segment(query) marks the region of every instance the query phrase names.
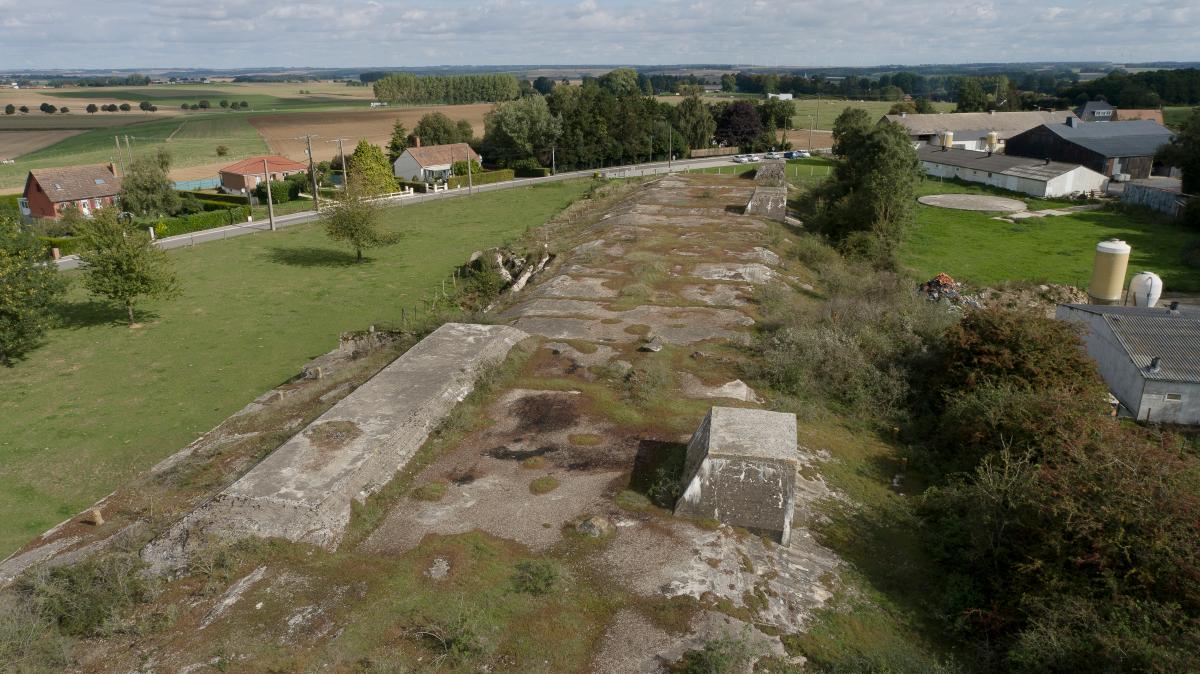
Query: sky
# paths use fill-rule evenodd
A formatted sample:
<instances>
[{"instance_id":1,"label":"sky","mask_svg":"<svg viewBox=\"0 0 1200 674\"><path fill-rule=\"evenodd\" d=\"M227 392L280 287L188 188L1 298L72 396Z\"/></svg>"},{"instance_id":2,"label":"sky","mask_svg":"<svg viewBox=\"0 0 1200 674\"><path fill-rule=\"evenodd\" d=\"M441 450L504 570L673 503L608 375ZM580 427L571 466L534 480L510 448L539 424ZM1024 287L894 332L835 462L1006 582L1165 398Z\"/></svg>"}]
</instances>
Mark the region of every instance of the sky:
<instances>
[{"instance_id":1,"label":"sky","mask_svg":"<svg viewBox=\"0 0 1200 674\"><path fill-rule=\"evenodd\" d=\"M0 70L65 68L326 67L528 64L629 64L728 63L779 66L861 66L883 64L1049 61L1200 61L1200 0L994 0L810 0L805 2L764 0L477 0L469 3L456 0L267 0L0 0Z\"/></svg>"}]
</instances>

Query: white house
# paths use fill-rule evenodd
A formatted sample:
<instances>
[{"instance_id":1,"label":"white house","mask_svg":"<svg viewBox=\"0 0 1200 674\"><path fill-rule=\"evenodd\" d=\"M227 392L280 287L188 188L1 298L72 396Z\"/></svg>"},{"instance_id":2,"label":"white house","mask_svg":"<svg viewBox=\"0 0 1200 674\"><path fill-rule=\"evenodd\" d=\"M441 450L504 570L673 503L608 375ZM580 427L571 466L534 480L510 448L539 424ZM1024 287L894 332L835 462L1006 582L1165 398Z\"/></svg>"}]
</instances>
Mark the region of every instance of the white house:
<instances>
[{"instance_id":1,"label":"white house","mask_svg":"<svg viewBox=\"0 0 1200 674\"><path fill-rule=\"evenodd\" d=\"M1173 308L1162 308L1071 304L1058 306L1056 318L1086 325L1083 335L1088 354L1098 363L1100 373L1126 414L1144 421L1200 425L1200 311L1174 303Z\"/></svg>"},{"instance_id":2,"label":"white house","mask_svg":"<svg viewBox=\"0 0 1200 674\"><path fill-rule=\"evenodd\" d=\"M466 142L445 145L409 147L393 164L393 174L396 178L407 181L432 183L446 180L450 177L453 162L470 159L481 163L482 159Z\"/></svg>"},{"instance_id":3,"label":"white house","mask_svg":"<svg viewBox=\"0 0 1200 674\"><path fill-rule=\"evenodd\" d=\"M789 100L793 100L793 94L789 93L767 93L767 99Z\"/></svg>"},{"instance_id":4,"label":"white house","mask_svg":"<svg viewBox=\"0 0 1200 674\"><path fill-rule=\"evenodd\" d=\"M953 148L943 148L922 144L917 147L918 158L925 173L932 177L955 178L970 182L980 183L1037 197L1061 197L1079 193L1104 192L1109 179L1103 175L1080 165Z\"/></svg>"}]
</instances>

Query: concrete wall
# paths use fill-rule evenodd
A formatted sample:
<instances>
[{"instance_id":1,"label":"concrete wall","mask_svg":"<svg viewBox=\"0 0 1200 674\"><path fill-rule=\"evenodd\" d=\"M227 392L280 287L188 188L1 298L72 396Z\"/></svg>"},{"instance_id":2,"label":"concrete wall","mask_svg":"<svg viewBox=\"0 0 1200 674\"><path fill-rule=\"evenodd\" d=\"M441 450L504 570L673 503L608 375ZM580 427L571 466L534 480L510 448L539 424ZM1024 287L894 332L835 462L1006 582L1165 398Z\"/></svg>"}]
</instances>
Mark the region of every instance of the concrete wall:
<instances>
[{"instance_id":1,"label":"concrete wall","mask_svg":"<svg viewBox=\"0 0 1200 674\"><path fill-rule=\"evenodd\" d=\"M1194 384L1148 380L1142 398L1138 418L1153 422L1187 424L1200 424L1200 384Z\"/></svg>"},{"instance_id":2,"label":"concrete wall","mask_svg":"<svg viewBox=\"0 0 1200 674\"><path fill-rule=\"evenodd\" d=\"M951 179L956 178L966 181L989 185L1012 191L1026 194L1037 197L1047 196L1047 183L1030 179L996 173L925 161L921 161L922 166L926 173L931 176Z\"/></svg>"},{"instance_id":3,"label":"concrete wall","mask_svg":"<svg viewBox=\"0 0 1200 674\"><path fill-rule=\"evenodd\" d=\"M1152 186L1130 182L1125 184L1123 190L1121 198L1121 202L1147 207L1167 214L1175 217L1188 198L1177 192L1156 188Z\"/></svg>"}]
</instances>

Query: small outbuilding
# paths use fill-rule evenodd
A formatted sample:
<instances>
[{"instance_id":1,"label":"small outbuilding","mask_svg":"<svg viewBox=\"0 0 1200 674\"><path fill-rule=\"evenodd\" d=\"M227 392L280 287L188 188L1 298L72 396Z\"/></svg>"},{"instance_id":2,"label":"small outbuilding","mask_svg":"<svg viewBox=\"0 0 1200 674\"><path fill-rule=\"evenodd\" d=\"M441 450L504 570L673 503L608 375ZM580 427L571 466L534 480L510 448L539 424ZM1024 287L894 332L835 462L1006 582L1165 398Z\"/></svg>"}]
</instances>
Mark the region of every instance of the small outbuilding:
<instances>
[{"instance_id":1,"label":"small outbuilding","mask_svg":"<svg viewBox=\"0 0 1200 674\"><path fill-rule=\"evenodd\" d=\"M33 169L28 174L22 197L17 201L22 217L38 219L58 219L68 209L74 208L86 217L90 217L94 211L114 204L118 201L121 190L121 179L116 174L115 168L112 163L47 169Z\"/></svg>"},{"instance_id":2,"label":"small outbuilding","mask_svg":"<svg viewBox=\"0 0 1200 674\"><path fill-rule=\"evenodd\" d=\"M278 155L251 157L234 163L219 170L221 190L227 193L243 194L253 190L269 170L271 181L282 180L290 175L307 171L308 165ZM264 172L264 160L267 164Z\"/></svg>"},{"instance_id":3,"label":"small outbuilding","mask_svg":"<svg viewBox=\"0 0 1200 674\"><path fill-rule=\"evenodd\" d=\"M1175 303L1172 308L1071 304L1058 306L1057 319L1077 322L1085 327L1083 335L1088 353L1098 364L1100 373L1125 414L1140 420L1191 425L1200 424L1200 310Z\"/></svg>"},{"instance_id":4,"label":"small outbuilding","mask_svg":"<svg viewBox=\"0 0 1200 674\"><path fill-rule=\"evenodd\" d=\"M481 163L483 159L466 143L427 146L416 145L405 150L393 163L393 174L396 178L407 181L433 183L447 180L452 174L452 167L454 162L470 160Z\"/></svg>"},{"instance_id":5,"label":"small outbuilding","mask_svg":"<svg viewBox=\"0 0 1200 674\"><path fill-rule=\"evenodd\" d=\"M1010 155L922 145L916 150L923 169L928 176L956 179L984 184L1037 197L1060 197L1083 193L1103 192L1109 181L1107 177L1081 165L1032 159Z\"/></svg>"},{"instance_id":6,"label":"small outbuilding","mask_svg":"<svg viewBox=\"0 0 1200 674\"><path fill-rule=\"evenodd\" d=\"M675 513L680 516L711 519L770 537L784 545L788 544L796 500L795 489L798 464L796 415L748 408L713 407L688 443L682 486L683 492L675 507Z\"/></svg>"}]
</instances>

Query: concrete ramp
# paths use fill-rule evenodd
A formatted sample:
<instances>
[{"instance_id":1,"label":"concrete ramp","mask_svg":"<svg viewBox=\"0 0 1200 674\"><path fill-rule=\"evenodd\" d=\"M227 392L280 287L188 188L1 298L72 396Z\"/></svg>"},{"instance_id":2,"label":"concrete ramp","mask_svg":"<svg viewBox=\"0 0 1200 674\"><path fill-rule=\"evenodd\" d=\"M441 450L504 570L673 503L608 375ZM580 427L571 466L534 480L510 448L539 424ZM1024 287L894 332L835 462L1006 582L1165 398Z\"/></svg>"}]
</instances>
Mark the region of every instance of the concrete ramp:
<instances>
[{"instance_id":1,"label":"concrete ramp","mask_svg":"<svg viewBox=\"0 0 1200 674\"><path fill-rule=\"evenodd\" d=\"M749 215L758 215L783 222L787 214L787 187L785 162L778 160L769 160L763 162L757 170L755 177L755 188L744 212Z\"/></svg>"},{"instance_id":2,"label":"concrete ramp","mask_svg":"<svg viewBox=\"0 0 1200 674\"><path fill-rule=\"evenodd\" d=\"M275 537L336 549L350 519L352 501L361 501L384 485L409 461L431 432L473 388L481 370L504 359L513 346L528 335L509 326L446 324L436 330L289 440L232 485L190 514L145 548L142 556L158 571L177 568L185 564L190 540L195 536L247 537Z\"/></svg>"}]
</instances>

